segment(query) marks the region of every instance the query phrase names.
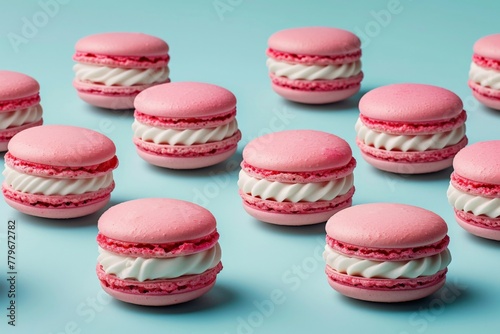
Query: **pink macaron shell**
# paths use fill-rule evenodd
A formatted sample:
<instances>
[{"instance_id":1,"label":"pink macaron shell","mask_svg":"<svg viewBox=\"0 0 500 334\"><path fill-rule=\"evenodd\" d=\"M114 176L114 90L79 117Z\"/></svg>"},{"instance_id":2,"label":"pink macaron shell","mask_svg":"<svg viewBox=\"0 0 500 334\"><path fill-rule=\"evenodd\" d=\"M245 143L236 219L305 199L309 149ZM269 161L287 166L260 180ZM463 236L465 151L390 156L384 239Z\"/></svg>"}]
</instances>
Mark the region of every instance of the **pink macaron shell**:
<instances>
[{"instance_id":1,"label":"pink macaron shell","mask_svg":"<svg viewBox=\"0 0 500 334\"><path fill-rule=\"evenodd\" d=\"M390 248L414 248L436 243L445 238L448 230L446 222L438 215L428 210L418 207L404 204L390 203L372 203L353 206L341 211L328 220L326 227L326 232L328 236L335 240L354 246L385 249Z\"/></svg>"},{"instance_id":2,"label":"pink macaron shell","mask_svg":"<svg viewBox=\"0 0 500 334\"><path fill-rule=\"evenodd\" d=\"M348 164L352 158L352 151L349 145L344 139L329 133L313 130L285 130L264 135L253 140L247 144L243 151L243 158L246 163L255 167L274 171L293 172L307 172L340 168Z\"/></svg>"},{"instance_id":3,"label":"pink macaron shell","mask_svg":"<svg viewBox=\"0 0 500 334\"><path fill-rule=\"evenodd\" d=\"M201 117L191 118L163 117L153 116L142 113L136 110L134 112L134 118L137 122L161 129L177 129L181 130L190 129L196 129L213 128L230 123L235 120L236 112L236 107L228 112L225 112L221 114Z\"/></svg>"},{"instance_id":4,"label":"pink macaron shell","mask_svg":"<svg viewBox=\"0 0 500 334\"><path fill-rule=\"evenodd\" d=\"M78 96L85 102L91 105L102 108L114 110L120 110L133 109L133 102L135 97L137 93L128 94L120 95L109 95L81 92L77 92Z\"/></svg>"},{"instance_id":5,"label":"pink macaron shell","mask_svg":"<svg viewBox=\"0 0 500 334\"><path fill-rule=\"evenodd\" d=\"M173 169L197 169L215 165L226 160L236 152L237 146L230 149L217 154L198 156L187 157L179 156L166 156L157 154L147 151L145 151L138 147L136 151L139 156L144 160L149 163L156 166Z\"/></svg>"},{"instance_id":6,"label":"pink macaron shell","mask_svg":"<svg viewBox=\"0 0 500 334\"><path fill-rule=\"evenodd\" d=\"M35 126L39 126L43 124L43 119L39 119L41 120L31 123L23 124L24 125L9 128L4 130L0 130L0 152L7 151L8 149L8 144L11 138L18 133L24 130Z\"/></svg>"},{"instance_id":7,"label":"pink macaron shell","mask_svg":"<svg viewBox=\"0 0 500 334\"><path fill-rule=\"evenodd\" d=\"M463 111L463 104L460 98L452 92L446 89L435 86L422 84L404 83L402 84L395 84L379 87L372 90L367 93L360 99L359 106L360 113L369 118L393 122L403 122L407 123L440 121L458 116Z\"/></svg>"},{"instance_id":8,"label":"pink macaron shell","mask_svg":"<svg viewBox=\"0 0 500 334\"><path fill-rule=\"evenodd\" d=\"M304 89L289 88L285 86L272 83L272 89L279 95L288 100L295 102L307 104L324 104L337 102L348 98L356 94L361 89L359 84L352 85L345 88L339 88L328 90L320 90L316 91L311 89L312 82L306 83L305 81L303 84L308 87Z\"/></svg>"},{"instance_id":9,"label":"pink macaron shell","mask_svg":"<svg viewBox=\"0 0 500 334\"><path fill-rule=\"evenodd\" d=\"M496 110L500 110L500 90L496 90L488 87L484 87L477 83L469 80L468 84L472 91L474 97L480 102L488 107Z\"/></svg>"},{"instance_id":10,"label":"pink macaron shell","mask_svg":"<svg viewBox=\"0 0 500 334\"><path fill-rule=\"evenodd\" d=\"M109 138L104 135L92 130L75 126L57 125L45 125L30 128L20 132L13 137L10 142L8 148L11 155L18 159L24 160L33 163L48 165L76 167L95 165L111 160L115 155L116 149L114 144Z\"/></svg>"},{"instance_id":11,"label":"pink macaron shell","mask_svg":"<svg viewBox=\"0 0 500 334\"><path fill-rule=\"evenodd\" d=\"M153 56L166 54L169 50L168 44L160 38L143 33L127 32L112 32L110 33L102 33L90 35L80 39L75 46L76 51L81 52L118 56Z\"/></svg>"},{"instance_id":12,"label":"pink macaron shell","mask_svg":"<svg viewBox=\"0 0 500 334\"><path fill-rule=\"evenodd\" d=\"M173 83L157 85L141 92L136 98L134 102L134 106L138 111L147 115L170 118L174 117L183 118L194 118L215 115L219 115L233 110L236 105L236 97L228 90L222 87L212 84L197 82L173 82Z\"/></svg>"},{"instance_id":13,"label":"pink macaron shell","mask_svg":"<svg viewBox=\"0 0 500 334\"><path fill-rule=\"evenodd\" d=\"M460 150L456 155L453 162L454 171L460 176L474 181L487 183L496 185L500 185L500 156L496 153L500 151L500 140L493 140L474 143Z\"/></svg>"},{"instance_id":14,"label":"pink macaron shell","mask_svg":"<svg viewBox=\"0 0 500 334\"><path fill-rule=\"evenodd\" d=\"M377 289L362 288L352 285L344 284L336 281L329 277L328 278L328 283L333 289L345 296L356 299L373 302L393 303L410 301L420 299L431 295L443 287L445 283L445 277L434 284L425 287L414 289L383 290Z\"/></svg>"},{"instance_id":15,"label":"pink macaron shell","mask_svg":"<svg viewBox=\"0 0 500 334\"><path fill-rule=\"evenodd\" d=\"M374 167L380 170L393 173L402 174L423 174L437 172L452 166L453 157L442 160L426 162L400 162L384 160L376 158L363 152L361 152L363 159L368 163Z\"/></svg>"},{"instance_id":16,"label":"pink macaron shell","mask_svg":"<svg viewBox=\"0 0 500 334\"><path fill-rule=\"evenodd\" d=\"M497 224L500 223L498 219L488 219L488 217L481 217L483 225L479 225L476 221L478 217L472 217L471 218L472 214L455 210L455 220L463 229L472 234L487 239L500 241L500 229L498 226L498 224L496 228L490 228L484 225L488 220L493 221Z\"/></svg>"},{"instance_id":17,"label":"pink macaron shell","mask_svg":"<svg viewBox=\"0 0 500 334\"><path fill-rule=\"evenodd\" d=\"M341 29L329 27L301 27L282 30L275 33L268 38L268 46L272 49L293 54L306 55L314 55L327 56L351 53L359 50L361 45L360 39L354 34L348 31Z\"/></svg>"},{"instance_id":18,"label":"pink macaron shell","mask_svg":"<svg viewBox=\"0 0 500 334\"><path fill-rule=\"evenodd\" d=\"M38 94L40 89L39 83L33 78L29 76L22 73L4 70L0 70L0 103L5 101L16 100L25 98L33 96Z\"/></svg>"},{"instance_id":19,"label":"pink macaron shell","mask_svg":"<svg viewBox=\"0 0 500 334\"><path fill-rule=\"evenodd\" d=\"M485 36L476 41L473 47L474 53L475 53L481 56L497 60L500 60L500 34L494 34Z\"/></svg>"}]
</instances>

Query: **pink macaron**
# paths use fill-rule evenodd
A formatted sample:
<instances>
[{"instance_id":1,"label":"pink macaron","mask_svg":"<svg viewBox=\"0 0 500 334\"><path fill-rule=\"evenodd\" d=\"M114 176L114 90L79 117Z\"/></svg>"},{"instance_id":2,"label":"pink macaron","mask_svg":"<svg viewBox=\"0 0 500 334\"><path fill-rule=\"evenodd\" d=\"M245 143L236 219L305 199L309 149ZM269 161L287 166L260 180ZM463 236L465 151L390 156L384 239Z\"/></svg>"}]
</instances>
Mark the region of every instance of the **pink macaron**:
<instances>
[{"instance_id":1,"label":"pink macaron","mask_svg":"<svg viewBox=\"0 0 500 334\"><path fill-rule=\"evenodd\" d=\"M5 159L4 181L2 187L3 194L7 204L23 213L40 217L62 219L78 217L93 213L104 207L109 201L111 192L115 185L112 172L118 165L115 146L111 140L105 136L92 130L73 126L51 125L29 128L15 135L9 143Z\"/></svg>"},{"instance_id":2,"label":"pink macaron","mask_svg":"<svg viewBox=\"0 0 500 334\"><path fill-rule=\"evenodd\" d=\"M454 171L451 175L451 181L447 193L449 203L453 206L456 220L461 227L473 234L487 239L500 240L500 140L479 142L466 147L459 152L455 157L453 163Z\"/></svg>"},{"instance_id":3,"label":"pink macaron","mask_svg":"<svg viewBox=\"0 0 500 334\"><path fill-rule=\"evenodd\" d=\"M180 200L161 198L148 198L124 202L108 209L99 219L97 241L99 248L98 262L96 271L102 287L110 295L122 301L139 305L158 306L182 303L202 296L214 286L217 274L222 270L221 251L218 241L219 235L216 229L216 219L209 211L195 204Z\"/></svg>"},{"instance_id":4,"label":"pink macaron","mask_svg":"<svg viewBox=\"0 0 500 334\"><path fill-rule=\"evenodd\" d=\"M346 99L359 91L363 75L361 68L361 41L355 34L345 30L328 27L302 27L282 30L275 33L268 39L267 64L272 83L272 87L275 92L285 98L292 101L310 104L321 104L330 103Z\"/></svg>"},{"instance_id":5,"label":"pink macaron","mask_svg":"<svg viewBox=\"0 0 500 334\"><path fill-rule=\"evenodd\" d=\"M371 203L351 207L341 211L328 220L326 227L326 244L323 256L326 262L326 274L331 287L346 296L361 300L379 302L403 302L423 298L440 289L445 283L447 267L451 260L448 247L447 225L441 217L430 211L414 206L390 203Z\"/></svg>"},{"instance_id":6,"label":"pink macaron","mask_svg":"<svg viewBox=\"0 0 500 334\"><path fill-rule=\"evenodd\" d=\"M91 105L111 109L133 109L133 100L138 93L149 87L170 81L168 64L169 60L169 45L163 40L153 36L141 33L116 32L114 33L104 33L87 36L79 40L75 45L76 52L72 58L78 63L74 65L75 77L73 84L77 91L80 98Z\"/></svg>"},{"instance_id":7,"label":"pink macaron","mask_svg":"<svg viewBox=\"0 0 500 334\"><path fill-rule=\"evenodd\" d=\"M364 159L370 164L379 169L391 172L405 174L416 174L434 172L450 167L456 153L467 144L467 138L465 134L465 125L466 115L461 99L451 91L435 86L420 84L410 84L406 83L383 86L372 90L363 96L359 103L360 114L355 127L357 134L356 142Z\"/></svg>"},{"instance_id":8,"label":"pink macaron","mask_svg":"<svg viewBox=\"0 0 500 334\"><path fill-rule=\"evenodd\" d=\"M350 147L346 141L334 135L325 132L310 130L290 130L272 133L253 139L243 150L243 159L239 176L238 185L244 208L250 215L264 222L281 225L306 225L324 222L330 218L334 213L351 205L354 192L353 173L356 163Z\"/></svg>"},{"instance_id":9,"label":"pink macaron","mask_svg":"<svg viewBox=\"0 0 500 334\"><path fill-rule=\"evenodd\" d=\"M197 82L177 82L152 87L140 93L137 97L134 104L136 109L134 114L135 120L132 127L134 133L133 140L139 156L153 165L174 169L194 169L214 165L227 159L235 152L241 136L236 119L236 98L229 90L216 85Z\"/></svg>"},{"instance_id":10,"label":"pink macaron","mask_svg":"<svg viewBox=\"0 0 500 334\"><path fill-rule=\"evenodd\" d=\"M474 44L472 62L470 67L468 84L472 91L475 98L482 103L487 106L494 109L500 110L500 34L493 34L481 38Z\"/></svg>"},{"instance_id":11,"label":"pink macaron","mask_svg":"<svg viewBox=\"0 0 500 334\"><path fill-rule=\"evenodd\" d=\"M17 72L0 70L0 151L6 151L9 140L17 133L23 130L31 127L43 124L42 114L43 110L40 104L40 98L39 93L40 87L37 81L30 76Z\"/></svg>"}]
</instances>

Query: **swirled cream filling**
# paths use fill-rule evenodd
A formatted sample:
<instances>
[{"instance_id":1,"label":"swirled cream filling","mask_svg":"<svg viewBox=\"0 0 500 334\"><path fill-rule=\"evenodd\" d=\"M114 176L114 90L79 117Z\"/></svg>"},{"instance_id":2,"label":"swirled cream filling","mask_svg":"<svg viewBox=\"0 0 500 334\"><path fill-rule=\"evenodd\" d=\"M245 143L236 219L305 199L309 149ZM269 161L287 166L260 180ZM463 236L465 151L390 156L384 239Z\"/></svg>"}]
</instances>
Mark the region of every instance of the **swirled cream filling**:
<instances>
[{"instance_id":1,"label":"swirled cream filling","mask_svg":"<svg viewBox=\"0 0 500 334\"><path fill-rule=\"evenodd\" d=\"M7 112L0 112L0 129L6 129L10 127L20 126L22 125L39 121L42 118L43 110L40 104L39 104L23 109Z\"/></svg>"},{"instance_id":2,"label":"swirled cream filling","mask_svg":"<svg viewBox=\"0 0 500 334\"><path fill-rule=\"evenodd\" d=\"M354 62L340 65L313 65L293 64L276 60L272 58L268 58L266 64L270 72L278 76L286 77L293 80L299 79L310 80L331 80L341 78L345 78L357 75L361 72L361 63L359 60Z\"/></svg>"},{"instance_id":3,"label":"swirled cream filling","mask_svg":"<svg viewBox=\"0 0 500 334\"><path fill-rule=\"evenodd\" d=\"M273 200L279 202L292 202L296 203L301 201L312 202L323 200L327 201L332 200L336 197L347 193L352 188L354 178L352 173L342 178L330 181L307 183L303 184L285 183L256 178L249 175L242 169L239 174L238 186L241 191L254 197Z\"/></svg>"},{"instance_id":4,"label":"swirled cream filling","mask_svg":"<svg viewBox=\"0 0 500 334\"><path fill-rule=\"evenodd\" d=\"M426 257L413 260L401 261L377 261L357 258L346 256L335 251L327 244L323 253L323 257L327 265L338 272L352 276L356 276L368 278L383 278L387 279L410 278L416 278L422 276L431 276L446 268L451 261L451 255L448 249L443 250L441 253Z\"/></svg>"},{"instance_id":5,"label":"swirled cream filling","mask_svg":"<svg viewBox=\"0 0 500 334\"><path fill-rule=\"evenodd\" d=\"M465 135L465 124L457 128L447 132L425 135L396 135L375 131L369 128L358 118L355 127L357 134L357 138L361 140L364 144L389 151L400 151L404 152L411 151L417 151L422 152L428 150L441 149L448 146L454 145L460 142Z\"/></svg>"},{"instance_id":6,"label":"swirled cream filling","mask_svg":"<svg viewBox=\"0 0 500 334\"><path fill-rule=\"evenodd\" d=\"M167 67L142 69L129 69L77 63L73 67L77 81L84 81L112 86L116 85L121 86L146 85L155 83L164 82L169 78L169 68Z\"/></svg>"},{"instance_id":7,"label":"swirled cream filling","mask_svg":"<svg viewBox=\"0 0 500 334\"><path fill-rule=\"evenodd\" d=\"M184 129L180 130L176 129L163 129L144 124L136 120L133 122L132 127L135 137L147 142L152 142L156 144L181 145L185 145L204 144L209 142L220 141L235 134L238 129L238 125L236 119L233 119L232 121L223 125L214 128L198 129Z\"/></svg>"},{"instance_id":8,"label":"swirled cream filling","mask_svg":"<svg viewBox=\"0 0 500 334\"><path fill-rule=\"evenodd\" d=\"M468 194L457 189L450 183L447 193L448 201L455 209L467 212L472 212L476 216L484 215L491 218L495 218L500 217L500 198L490 198L474 195Z\"/></svg>"},{"instance_id":9,"label":"swirled cream filling","mask_svg":"<svg viewBox=\"0 0 500 334\"><path fill-rule=\"evenodd\" d=\"M32 194L55 195L69 195L82 194L88 192L98 191L100 189L105 188L111 185L113 181L113 177L112 172L97 177L91 178L74 179L50 178L31 175L21 173L5 165L5 168L2 174L5 178L5 182L16 191Z\"/></svg>"},{"instance_id":10,"label":"swirled cream filling","mask_svg":"<svg viewBox=\"0 0 500 334\"><path fill-rule=\"evenodd\" d=\"M482 67L473 62L472 61L470 68L469 75L469 79L479 84L484 87L489 87L493 89L500 89L500 71L495 70Z\"/></svg>"},{"instance_id":11,"label":"swirled cream filling","mask_svg":"<svg viewBox=\"0 0 500 334\"><path fill-rule=\"evenodd\" d=\"M105 273L115 275L121 279L134 279L142 282L146 280L175 278L185 275L201 274L205 271L214 267L221 261L221 249L218 242L214 247L201 252L184 256L169 258L153 258L131 257L121 256L103 249L99 247L99 251L98 262L102 267Z\"/></svg>"}]
</instances>

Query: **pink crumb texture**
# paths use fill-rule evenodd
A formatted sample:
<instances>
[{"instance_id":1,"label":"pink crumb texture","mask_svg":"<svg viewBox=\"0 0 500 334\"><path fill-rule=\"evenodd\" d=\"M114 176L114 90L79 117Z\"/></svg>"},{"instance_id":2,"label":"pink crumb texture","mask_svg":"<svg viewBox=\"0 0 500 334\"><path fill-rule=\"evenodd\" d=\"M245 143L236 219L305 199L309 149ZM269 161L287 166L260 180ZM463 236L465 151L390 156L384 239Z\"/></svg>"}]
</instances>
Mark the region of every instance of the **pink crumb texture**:
<instances>
[{"instance_id":1,"label":"pink crumb texture","mask_svg":"<svg viewBox=\"0 0 500 334\"><path fill-rule=\"evenodd\" d=\"M112 97L129 96L135 96L146 89L157 85L157 83L146 85L120 86L119 85L113 86L107 86L107 85L81 81L77 80L73 80L73 85L78 92L79 93L90 94L92 95ZM129 109L133 108L133 100L132 103L128 108ZM167 79L166 83L170 82L170 79Z\"/></svg>"},{"instance_id":2,"label":"pink crumb texture","mask_svg":"<svg viewBox=\"0 0 500 334\"><path fill-rule=\"evenodd\" d=\"M98 227L99 233L108 238L127 243L148 244L168 244L196 240L213 234L216 229L216 219L208 210L194 203L180 200L164 198L144 198L120 203L110 208L104 212L98 221Z\"/></svg>"},{"instance_id":3,"label":"pink crumb texture","mask_svg":"<svg viewBox=\"0 0 500 334\"><path fill-rule=\"evenodd\" d=\"M114 32L112 33L104 33L87 36L79 40L75 46L76 51L73 60L83 63L96 64L127 68L145 68L162 67L166 66L169 60L169 46L165 41L157 37L141 33L123 32Z\"/></svg>"},{"instance_id":4,"label":"pink crumb texture","mask_svg":"<svg viewBox=\"0 0 500 334\"><path fill-rule=\"evenodd\" d=\"M477 100L483 104L488 107L496 110L500 110L500 90L495 90L488 87L484 87L477 83L469 80L468 84L472 91L473 95Z\"/></svg>"},{"instance_id":5,"label":"pink crumb texture","mask_svg":"<svg viewBox=\"0 0 500 334\"><path fill-rule=\"evenodd\" d=\"M17 72L2 70L0 70L0 110L16 110L21 103L21 108L36 104L40 101L38 96L40 88L39 83L33 78L25 74ZM4 106L11 101L15 101L17 105L15 109L9 109L13 107L8 107ZM22 102L25 98L28 102L26 106L22 106Z\"/></svg>"},{"instance_id":6,"label":"pink crumb texture","mask_svg":"<svg viewBox=\"0 0 500 334\"><path fill-rule=\"evenodd\" d=\"M360 114L370 119L379 120L390 122L416 123L421 122L430 122L448 120L456 117L463 111L463 104L460 98L454 93L446 89L439 87L430 85L409 83L395 84L379 87L372 90L367 93L360 99L359 106Z\"/></svg>"},{"instance_id":7,"label":"pink crumb texture","mask_svg":"<svg viewBox=\"0 0 500 334\"><path fill-rule=\"evenodd\" d=\"M306 172L289 172L270 170L255 167L249 164L245 161L242 161L241 168L250 176L260 179L265 179L269 181L273 181L289 183L300 183L321 182L334 180L342 178L351 174L356 166L356 160L353 158L343 167L325 170L321 170Z\"/></svg>"},{"instance_id":8,"label":"pink crumb texture","mask_svg":"<svg viewBox=\"0 0 500 334\"><path fill-rule=\"evenodd\" d=\"M363 74L362 72L354 76L346 78L340 78L332 80L298 80L290 79L286 77L278 76L272 73L269 73L273 87L279 87L294 90L308 92L322 92L339 91L357 89L352 95L359 90L361 82L363 78ZM337 101L329 101L333 103Z\"/></svg>"},{"instance_id":9,"label":"pink crumb texture","mask_svg":"<svg viewBox=\"0 0 500 334\"><path fill-rule=\"evenodd\" d=\"M450 180L453 187L463 192L474 195L485 197L492 197L490 198L500 197L500 185L481 182L471 180L463 177L459 175L455 172L453 172L450 177Z\"/></svg>"},{"instance_id":10,"label":"pink crumb texture","mask_svg":"<svg viewBox=\"0 0 500 334\"><path fill-rule=\"evenodd\" d=\"M478 216L468 213L461 211L455 210L455 218L457 222L463 229L472 234L480 237L493 240L500 241L500 219Z\"/></svg>"},{"instance_id":11,"label":"pink crumb texture","mask_svg":"<svg viewBox=\"0 0 500 334\"><path fill-rule=\"evenodd\" d=\"M343 139L332 134L320 131L310 130L289 130L270 133L255 139L248 143L243 151L243 159L245 163L256 168L284 172L309 172L320 171L344 167L350 163L352 158L352 151L348 143Z\"/></svg>"},{"instance_id":12,"label":"pink crumb texture","mask_svg":"<svg viewBox=\"0 0 500 334\"><path fill-rule=\"evenodd\" d=\"M401 135L420 135L441 133L453 130L463 125L467 119L467 115L465 109L457 116L443 121L421 122L416 123L400 122L393 122L382 120L369 118L362 114L359 117L362 123L369 128L376 131L390 134Z\"/></svg>"},{"instance_id":13,"label":"pink crumb texture","mask_svg":"<svg viewBox=\"0 0 500 334\"><path fill-rule=\"evenodd\" d=\"M330 27L299 27L279 31L270 36L268 40L268 45L270 49L280 52L298 55L327 56L344 55L359 52L361 45L360 39L354 34L346 30Z\"/></svg>"},{"instance_id":14,"label":"pink crumb texture","mask_svg":"<svg viewBox=\"0 0 500 334\"><path fill-rule=\"evenodd\" d=\"M473 54L472 61L476 64L482 67L494 70L500 71L500 59L493 59L484 57L477 54Z\"/></svg>"},{"instance_id":15,"label":"pink crumb texture","mask_svg":"<svg viewBox=\"0 0 500 334\"><path fill-rule=\"evenodd\" d=\"M500 140L493 140L489 141L478 142L470 145L458 152L454 159L453 164L455 174L463 179L467 179L479 183L492 184L490 185L500 186L500 155L492 154L500 151Z\"/></svg>"},{"instance_id":16,"label":"pink crumb texture","mask_svg":"<svg viewBox=\"0 0 500 334\"><path fill-rule=\"evenodd\" d=\"M330 218L326 225L326 232L328 237L338 242L362 248L393 249L400 249L417 248L436 244L446 238L448 229L445 221L438 215L428 210L418 207L404 204L392 203L372 203L357 205L343 210Z\"/></svg>"},{"instance_id":17,"label":"pink crumb texture","mask_svg":"<svg viewBox=\"0 0 500 334\"><path fill-rule=\"evenodd\" d=\"M179 118L183 119L192 118L196 118L219 115L232 112L235 108L236 104L236 97L228 90L222 87L212 84L197 82L173 82L175 83L157 85L140 93L136 98L134 104L136 110L143 114L167 118Z\"/></svg>"},{"instance_id":18,"label":"pink crumb texture","mask_svg":"<svg viewBox=\"0 0 500 334\"><path fill-rule=\"evenodd\" d=\"M2 130L0 130L0 143L4 142L4 146L0 149L0 151L7 151L8 147L8 143L13 136L20 132L24 130L35 126L39 126L43 124L43 119L40 119L39 121L31 123L28 123L20 126L12 127Z\"/></svg>"},{"instance_id":19,"label":"pink crumb texture","mask_svg":"<svg viewBox=\"0 0 500 334\"><path fill-rule=\"evenodd\" d=\"M97 242L100 247L111 252L125 256L130 256L146 258L167 258L187 255L197 253L208 249L214 246L219 239L219 235L217 231L213 231L213 232L203 237L197 239L166 243L159 244L130 242L122 241L109 238L101 233L98 234L97 238Z\"/></svg>"},{"instance_id":20,"label":"pink crumb texture","mask_svg":"<svg viewBox=\"0 0 500 334\"><path fill-rule=\"evenodd\" d=\"M212 115L203 117L189 118L173 118L153 116L137 111L134 112L134 117L138 122L162 129L191 129L212 128L227 124L234 120L236 115L236 108L226 113L223 113L219 115Z\"/></svg>"},{"instance_id":21,"label":"pink crumb texture","mask_svg":"<svg viewBox=\"0 0 500 334\"><path fill-rule=\"evenodd\" d=\"M296 89L292 87L288 88L288 87L272 84L272 88L276 93L284 98L294 102L308 104L324 104L336 102L343 100L352 96L358 92L360 88L360 85L353 85L348 88L324 91L314 91L302 90Z\"/></svg>"},{"instance_id":22,"label":"pink crumb texture","mask_svg":"<svg viewBox=\"0 0 500 334\"><path fill-rule=\"evenodd\" d=\"M38 104L41 100L39 94L34 95L24 98L12 100L8 100L4 101L0 100L0 113L14 111L24 109ZM0 92L2 88L0 86Z\"/></svg>"},{"instance_id":23,"label":"pink crumb texture","mask_svg":"<svg viewBox=\"0 0 500 334\"><path fill-rule=\"evenodd\" d=\"M500 61L500 34L494 34L485 36L476 41L473 48L475 55L494 60Z\"/></svg>"},{"instance_id":24,"label":"pink crumb texture","mask_svg":"<svg viewBox=\"0 0 500 334\"><path fill-rule=\"evenodd\" d=\"M284 62L293 64L314 65L319 65L323 66L332 65L340 65L355 62L361 58L361 50L354 51L350 53L347 53L339 55L326 55L328 56L316 55L301 54L289 53L280 51L270 48L268 48L266 52L267 56L276 60Z\"/></svg>"}]
</instances>

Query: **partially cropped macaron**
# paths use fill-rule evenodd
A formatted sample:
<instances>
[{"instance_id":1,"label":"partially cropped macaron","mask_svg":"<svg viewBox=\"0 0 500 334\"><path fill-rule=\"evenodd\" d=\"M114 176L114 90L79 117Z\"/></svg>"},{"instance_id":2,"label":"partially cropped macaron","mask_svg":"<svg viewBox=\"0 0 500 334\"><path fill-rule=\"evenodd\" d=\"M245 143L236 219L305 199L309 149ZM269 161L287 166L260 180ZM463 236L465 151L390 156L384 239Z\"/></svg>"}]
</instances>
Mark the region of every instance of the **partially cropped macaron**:
<instances>
[{"instance_id":1,"label":"partially cropped macaron","mask_svg":"<svg viewBox=\"0 0 500 334\"><path fill-rule=\"evenodd\" d=\"M361 41L355 34L345 30L329 27L302 27L282 30L275 33L268 39L267 60L267 65L272 83L272 88L276 93L289 100L302 103L313 104L322 104L335 102L346 99L359 91L363 75L361 68Z\"/></svg>"},{"instance_id":2,"label":"partially cropped macaron","mask_svg":"<svg viewBox=\"0 0 500 334\"><path fill-rule=\"evenodd\" d=\"M180 200L161 198L147 198L124 202L112 207L102 214L98 222L98 231L97 240L99 253L96 271L102 287L107 293L121 301L138 305L157 306L176 304L189 301L205 294L214 286L217 274L222 270L221 251L218 241L219 235L216 229L216 219L209 211L195 204Z\"/></svg>"},{"instance_id":3,"label":"partially cropped macaron","mask_svg":"<svg viewBox=\"0 0 500 334\"><path fill-rule=\"evenodd\" d=\"M435 172L450 167L456 153L467 144L467 138L465 132L466 113L461 100L457 95L446 89L431 85L407 83L384 86L371 90L362 97L359 103L360 114L355 126L357 134L356 142L364 159L370 164L379 169L391 172L405 174L417 174Z\"/></svg>"},{"instance_id":4,"label":"partially cropped macaron","mask_svg":"<svg viewBox=\"0 0 500 334\"><path fill-rule=\"evenodd\" d=\"M241 136L236 119L236 97L228 89L212 84L196 82L175 82L150 88L140 93L135 100L135 119L132 126L133 132L133 141L137 149L138 155L146 161L154 165L174 169L192 169L210 166L222 162L234 154Z\"/></svg>"},{"instance_id":5,"label":"partially cropped macaron","mask_svg":"<svg viewBox=\"0 0 500 334\"><path fill-rule=\"evenodd\" d=\"M341 138L332 134L320 131L308 130L290 130L267 134L257 138L248 143L244 149L238 183L240 196L242 197L244 209L253 217L264 222L280 225L309 225L327 221L333 214L351 205L354 192L354 180L353 171L356 165L356 161L353 157L349 144Z\"/></svg>"},{"instance_id":6,"label":"partially cropped macaron","mask_svg":"<svg viewBox=\"0 0 500 334\"><path fill-rule=\"evenodd\" d=\"M493 34L481 38L474 44L472 62L470 67L468 84L475 98L482 103L487 106L494 109L500 110L500 34Z\"/></svg>"},{"instance_id":7,"label":"partially cropped macaron","mask_svg":"<svg viewBox=\"0 0 500 334\"><path fill-rule=\"evenodd\" d=\"M112 172L118 165L118 160L115 154L116 150L114 143L107 137L90 129L72 126L54 125L46 125L30 128L22 131L14 136L9 143L8 151L5 155L5 167L3 174L5 178L2 187L3 195L7 204L21 212L26 214L40 217L62 219L84 216L98 211L108 203L112 191L115 185Z\"/></svg>"},{"instance_id":8,"label":"partially cropped macaron","mask_svg":"<svg viewBox=\"0 0 500 334\"><path fill-rule=\"evenodd\" d=\"M449 203L453 206L456 220L461 227L474 235L489 239L500 240L500 140L494 140L492 141L478 142L464 148L455 157L453 163L454 170L450 177L451 179L447 194Z\"/></svg>"},{"instance_id":9,"label":"partially cropped macaron","mask_svg":"<svg viewBox=\"0 0 500 334\"><path fill-rule=\"evenodd\" d=\"M141 33L121 32L95 34L82 38L76 44L73 59L78 63L74 65L75 78L73 84L80 98L89 104L99 107L111 109L132 109L135 96L146 88L159 84L169 82L169 46L165 41L157 37Z\"/></svg>"},{"instance_id":10,"label":"partially cropped macaron","mask_svg":"<svg viewBox=\"0 0 500 334\"><path fill-rule=\"evenodd\" d=\"M0 70L0 152L6 151L9 140L17 133L25 129L35 126L42 125L43 121L42 116L43 111L40 102L40 97L39 93L40 87L38 82L33 78L22 73L4 70Z\"/></svg>"},{"instance_id":11,"label":"partially cropped macaron","mask_svg":"<svg viewBox=\"0 0 500 334\"><path fill-rule=\"evenodd\" d=\"M326 262L326 273L328 282L332 288L346 296L357 299L376 302L401 302L419 299L430 295L440 289L445 283L447 267L452 260L448 247L447 225L441 217L434 213L425 209L409 205L390 203L372 203L353 206L341 211L328 220L326 227L326 244L323 256Z\"/></svg>"}]
</instances>

